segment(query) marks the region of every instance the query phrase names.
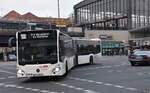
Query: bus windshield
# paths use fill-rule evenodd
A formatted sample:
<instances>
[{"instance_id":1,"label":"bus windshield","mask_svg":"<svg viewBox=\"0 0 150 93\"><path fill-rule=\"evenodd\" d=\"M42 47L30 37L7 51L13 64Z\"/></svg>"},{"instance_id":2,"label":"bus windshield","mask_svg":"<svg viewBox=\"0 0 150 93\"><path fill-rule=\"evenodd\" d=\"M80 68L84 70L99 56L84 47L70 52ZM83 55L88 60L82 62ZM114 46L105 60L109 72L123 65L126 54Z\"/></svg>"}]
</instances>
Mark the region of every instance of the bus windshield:
<instances>
[{"instance_id":1,"label":"bus windshield","mask_svg":"<svg viewBox=\"0 0 150 93\"><path fill-rule=\"evenodd\" d=\"M57 39L46 39L42 40L26 40L19 42L18 46L19 50L18 54L19 56L18 55L19 59L18 57L19 61L19 65L35 64L46 64L50 63L53 64L57 63Z\"/></svg>"}]
</instances>

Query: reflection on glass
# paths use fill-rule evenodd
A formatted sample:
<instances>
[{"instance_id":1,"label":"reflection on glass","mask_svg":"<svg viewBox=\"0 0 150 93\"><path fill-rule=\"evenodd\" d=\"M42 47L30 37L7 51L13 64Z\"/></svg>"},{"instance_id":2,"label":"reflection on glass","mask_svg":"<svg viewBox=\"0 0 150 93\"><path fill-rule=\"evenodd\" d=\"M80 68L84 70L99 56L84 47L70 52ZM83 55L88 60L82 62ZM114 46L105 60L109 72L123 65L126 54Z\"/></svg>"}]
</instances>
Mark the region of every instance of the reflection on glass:
<instances>
[{"instance_id":1,"label":"reflection on glass","mask_svg":"<svg viewBox=\"0 0 150 93\"><path fill-rule=\"evenodd\" d=\"M56 40L27 40L23 42L21 42L21 44L19 46L19 63L23 65L28 64L41 64L52 63L56 63L57 61L57 44Z\"/></svg>"}]
</instances>

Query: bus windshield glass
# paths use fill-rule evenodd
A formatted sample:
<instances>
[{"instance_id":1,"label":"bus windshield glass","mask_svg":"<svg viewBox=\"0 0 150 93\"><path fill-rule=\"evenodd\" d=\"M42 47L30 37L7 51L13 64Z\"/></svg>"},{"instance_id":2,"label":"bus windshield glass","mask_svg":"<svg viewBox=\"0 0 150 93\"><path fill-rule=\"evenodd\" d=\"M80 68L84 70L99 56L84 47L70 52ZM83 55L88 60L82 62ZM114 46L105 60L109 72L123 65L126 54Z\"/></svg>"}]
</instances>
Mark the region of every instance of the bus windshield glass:
<instances>
[{"instance_id":1,"label":"bus windshield glass","mask_svg":"<svg viewBox=\"0 0 150 93\"><path fill-rule=\"evenodd\" d=\"M18 59L19 65L37 64L53 64L57 63L57 40L56 38L54 39L36 39L32 40L32 39L27 40L29 39L25 40L20 40L22 41L18 43L18 56L19 54Z\"/></svg>"}]
</instances>

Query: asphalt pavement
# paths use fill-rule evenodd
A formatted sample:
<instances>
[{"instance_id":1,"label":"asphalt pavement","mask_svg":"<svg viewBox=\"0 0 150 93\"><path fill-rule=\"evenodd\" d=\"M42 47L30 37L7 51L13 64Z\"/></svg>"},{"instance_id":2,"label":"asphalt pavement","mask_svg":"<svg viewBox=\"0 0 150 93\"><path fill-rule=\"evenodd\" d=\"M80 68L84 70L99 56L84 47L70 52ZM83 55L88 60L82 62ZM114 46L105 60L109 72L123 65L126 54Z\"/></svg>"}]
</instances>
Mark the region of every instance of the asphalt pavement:
<instances>
[{"instance_id":1,"label":"asphalt pavement","mask_svg":"<svg viewBox=\"0 0 150 93\"><path fill-rule=\"evenodd\" d=\"M24 79L18 79L16 76L16 62L0 62L0 93L150 93L150 66L136 66L134 67L130 66L130 65L126 56L113 56L109 57L105 56L106 57L102 57L101 61L96 63L93 65L84 65L76 67L70 71L69 70L69 74L65 77L52 77L44 78Z\"/></svg>"}]
</instances>

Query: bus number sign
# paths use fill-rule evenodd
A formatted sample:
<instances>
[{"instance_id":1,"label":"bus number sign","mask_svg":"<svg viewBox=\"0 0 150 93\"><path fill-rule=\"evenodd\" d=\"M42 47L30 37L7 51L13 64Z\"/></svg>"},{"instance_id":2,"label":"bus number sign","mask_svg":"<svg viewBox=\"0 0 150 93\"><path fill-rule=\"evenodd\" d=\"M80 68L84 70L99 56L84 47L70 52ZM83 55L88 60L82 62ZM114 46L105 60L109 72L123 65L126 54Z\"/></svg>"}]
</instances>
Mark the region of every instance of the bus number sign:
<instances>
[{"instance_id":1,"label":"bus number sign","mask_svg":"<svg viewBox=\"0 0 150 93\"><path fill-rule=\"evenodd\" d=\"M41 39L48 38L50 34L50 33L31 33L31 38L36 39Z\"/></svg>"}]
</instances>

